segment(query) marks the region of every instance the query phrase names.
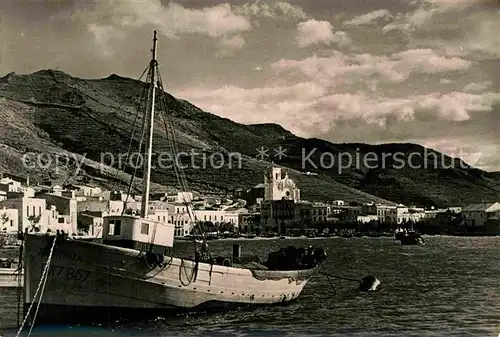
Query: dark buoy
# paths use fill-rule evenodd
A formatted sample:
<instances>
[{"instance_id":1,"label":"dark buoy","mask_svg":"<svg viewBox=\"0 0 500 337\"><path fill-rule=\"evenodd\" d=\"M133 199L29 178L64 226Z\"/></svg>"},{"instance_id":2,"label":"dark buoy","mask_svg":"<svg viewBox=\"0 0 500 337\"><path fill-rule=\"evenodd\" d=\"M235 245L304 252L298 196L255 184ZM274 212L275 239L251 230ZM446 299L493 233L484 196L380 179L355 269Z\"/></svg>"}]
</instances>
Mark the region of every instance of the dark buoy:
<instances>
[{"instance_id":1,"label":"dark buoy","mask_svg":"<svg viewBox=\"0 0 500 337\"><path fill-rule=\"evenodd\" d=\"M376 291L378 287L381 283L375 276L370 275L363 278L359 286L359 290L363 292Z\"/></svg>"}]
</instances>

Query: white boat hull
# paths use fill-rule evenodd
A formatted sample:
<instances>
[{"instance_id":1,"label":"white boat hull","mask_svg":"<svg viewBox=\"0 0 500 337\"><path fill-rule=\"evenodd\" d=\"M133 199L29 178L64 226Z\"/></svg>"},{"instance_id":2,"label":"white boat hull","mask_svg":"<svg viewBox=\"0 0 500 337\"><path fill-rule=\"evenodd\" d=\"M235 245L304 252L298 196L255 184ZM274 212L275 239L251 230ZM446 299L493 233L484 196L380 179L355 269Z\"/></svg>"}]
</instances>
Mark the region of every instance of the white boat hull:
<instances>
[{"instance_id":1,"label":"white boat hull","mask_svg":"<svg viewBox=\"0 0 500 337\"><path fill-rule=\"evenodd\" d=\"M36 323L52 321L55 317L60 318L80 313L78 319L92 319L92 315L110 314L110 309L120 317L126 312L140 311L144 313L149 309L155 312L169 309L182 310L194 310L231 305L273 304L291 301L299 296L307 282L316 273L316 268L298 271L280 271L254 270L203 263L173 257L165 256L163 267L153 266L146 262L145 253L140 251L78 240L64 240L58 238L49 269L49 274L41 302L41 308ZM25 243L25 308L32 302L53 242L54 236L42 235L27 235Z\"/></svg>"}]
</instances>

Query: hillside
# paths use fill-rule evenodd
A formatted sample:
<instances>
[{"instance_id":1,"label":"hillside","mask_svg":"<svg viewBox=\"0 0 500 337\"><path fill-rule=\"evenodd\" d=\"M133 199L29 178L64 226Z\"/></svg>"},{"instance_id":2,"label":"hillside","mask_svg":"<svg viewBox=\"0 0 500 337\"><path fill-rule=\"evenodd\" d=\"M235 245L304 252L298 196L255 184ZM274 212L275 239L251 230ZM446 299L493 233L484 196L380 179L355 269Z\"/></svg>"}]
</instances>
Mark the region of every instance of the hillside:
<instances>
[{"instance_id":1,"label":"hillside","mask_svg":"<svg viewBox=\"0 0 500 337\"><path fill-rule=\"evenodd\" d=\"M274 159L276 164L286 167L301 189L303 198L310 200L332 200L388 202L386 200L429 205L463 204L477 200L495 198L500 194L500 182L492 175L480 170L457 167L452 169L436 169L432 167L424 169L394 168L395 160L387 159L383 168L382 154L401 152L404 157L415 152L431 151L415 144L388 144L375 146L363 144L333 144L323 140L299 138L276 124L243 125L201 110L188 102L165 93L168 113L172 116L176 136L181 151L203 153L208 156L216 152L225 154L223 167L219 169L190 167L185 170L189 186L201 192L214 190L224 192L240 187L247 188L262 182L264 169L269 166L269 162L256 160L256 149L262 147L273 149L282 146L286 151L286 157ZM43 70L29 75L8 74L0 79L0 170L20 174L27 174L39 180L69 181L85 177L106 187L125 184L129 178L128 174L101 168L100 163L111 164L109 159L127 153L137 106L143 87L143 82L114 75L101 79L77 79L59 71ZM316 152L309 159L319 166L321 153L329 152L334 156L349 153L363 157L371 151L379 158L378 165L362 163L340 170L337 163L333 167L315 167L308 162L303 168L303 153L308 153L315 148ZM73 163L62 160L59 166L48 165L48 157L43 160L48 169L29 169L22 163L28 153L32 160L39 153L50 153L52 159L63 152ZM177 186L173 169L156 167L153 171L154 190L171 189ZM170 152L162 118L156 118L154 150L159 154ZM241 154L241 166L236 162L229 168L228 158L236 153ZM453 159L436 152L438 166ZM83 161L80 175L74 175L75 163ZM202 159L200 155L195 162L199 167ZM319 175L307 175L308 170Z\"/></svg>"}]
</instances>

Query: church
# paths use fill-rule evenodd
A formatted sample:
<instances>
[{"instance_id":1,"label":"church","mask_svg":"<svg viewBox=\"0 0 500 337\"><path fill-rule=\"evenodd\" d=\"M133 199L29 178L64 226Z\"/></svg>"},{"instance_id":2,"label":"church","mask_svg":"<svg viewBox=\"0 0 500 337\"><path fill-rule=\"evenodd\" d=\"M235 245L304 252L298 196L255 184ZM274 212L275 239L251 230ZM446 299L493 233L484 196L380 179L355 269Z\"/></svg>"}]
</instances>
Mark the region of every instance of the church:
<instances>
[{"instance_id":1,"label":"church","mask_svg":"<svg viewBox=\"0 0 500 337\"><path fill-rule=\"evenodd\" d=\"M289 177L287 173L283 174L282 169L273 165L271 169L266 172L264 178L264 201L275 200L293 200L295 204L300 201L300 189L296 187L295 182Z\"/></svg>"}]
</instances>

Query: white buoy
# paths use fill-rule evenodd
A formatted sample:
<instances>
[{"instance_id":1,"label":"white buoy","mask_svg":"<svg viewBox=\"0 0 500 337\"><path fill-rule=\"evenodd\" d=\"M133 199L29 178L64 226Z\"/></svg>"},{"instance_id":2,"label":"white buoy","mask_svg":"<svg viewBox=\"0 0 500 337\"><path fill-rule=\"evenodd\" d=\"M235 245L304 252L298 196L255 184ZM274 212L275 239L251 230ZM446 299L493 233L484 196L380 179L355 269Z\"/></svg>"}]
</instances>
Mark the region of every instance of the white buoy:
<instances>
[{"instance_id":1,"label":"white buoy","mask_svg":"<svg viewBox=\"0 0 500 337\"><path fill-rule=\"evenodd\" d=\"M365 292L369 292L376 291L379 286L380 286L381 282L374 276L370 275L363 278L359 286L359 290Z\"/></svg>"}]
</instances>

